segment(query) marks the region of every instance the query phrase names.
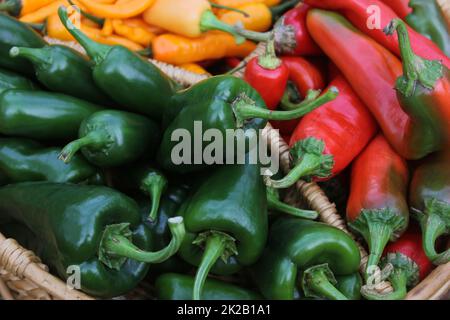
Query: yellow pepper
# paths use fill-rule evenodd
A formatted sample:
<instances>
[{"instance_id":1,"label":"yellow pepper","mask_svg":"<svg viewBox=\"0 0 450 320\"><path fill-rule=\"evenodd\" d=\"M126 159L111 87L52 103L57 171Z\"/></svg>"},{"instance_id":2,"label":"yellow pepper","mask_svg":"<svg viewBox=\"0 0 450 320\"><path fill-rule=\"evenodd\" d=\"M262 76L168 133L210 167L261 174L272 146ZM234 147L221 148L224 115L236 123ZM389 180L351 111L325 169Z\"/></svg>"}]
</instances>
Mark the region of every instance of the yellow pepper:
<instances>
[{"instance_id":1,"label":"yellow pepper","mask_svg":"<svg viewBox=\"0 0 450 320\"><path fill-rule=\"evenodd\" d=\"M244 28L250 30L254 31L263 32L269 30L272 25L272 14L266 4L260 3L252 3L248 4L242 5L236 8L248 14L247 17L242 14L238 12L232 11L228 11L218 15L220 20L228 24L233 25L241 21L244 27Z\"/></svg>"},{"instance_id":2,"label":"yellow pepper","mask_svg":"<svg viewBox=\"0 0 450 320\"><path fill-rule=\"evenodd\" d=\"M150 45L150 44L155 37L155 35L146 29L138 26L133 27L125 24L123 20L117 19L112 20L112 25L115 33L141 45L146 46Z\"/></svg>"},{"instance_id":3,"label":"yellow pepper","mask_svg":"<svg viewBox=\"0 0 450 320\"><path fill-rule=\"evenodd\" d=\"M154 26L147 23L141 18L127 18L129 19L124 19L122 20L125 25L132 27L137 27L145 29L155 35L158 35L166 32L165 30L159 27Z\"/></svg>"},{"instance_id":4,"label":"yellow pepper","mask_svg":"<svg viewBox=\"0 0 450 320\"><path fill-rule=\"evenodd\" d=\"M244 42L243 38L237 35L233 27L222 22L213 14L209 1L205 0L156 0L152 6L144 12L143 17L146 22L151 25L157 26L177 34L193 38L201 36L203 32L210 30L221 30L234 35L239 42Z\"/></svg>"},{"instance_id":5,"label":"yellow pepper","mask_svg":"<svg viewBox=\"0 0 450 320\"><path fill-rule=\"evenodd\" d=\"M157 60L177 65L213 59L219 59L232 56L241 57L245 57L255 49L256 45L252 42L246 41L242 44L236 44L232 35L222 32L212 31L206 33L199 37L194 39L174 34L165 34L158 36L153 40L152 47L153 56Z\"/></svg>"},{"instance_id":6,"label":"yellow pepper","mask_svg":"<svg viewBox=\"0 0 450 320\"><path fill-rule=\"evenodd\" d=\"M113 28L112 19L107 18L104 22L101 31L101 35L104 36L108 36L112 35L114 31Z\"/></svg>"},{"instance_id":7,"label":"yellow pepper","mask_svg":"<svg viewBox=\"0 0 450 320\"><path fill-rule=\"evenodd\" d=\"M201 66L195 63L188 63L178 66L185 70L190 71L190 72L202 75L210 75L210 73Z\"/></svg>"},{"instance_id":8,"label":"yellow pepper","mask_svg":"<svg viewBox=\"0 0 450 320\"><path fill-rule=\"evenodd\" d=\"M63 0L58 0L60 1L55 1L43 7L42 7L35 11L28 14L22 16L19 20L26 23L41 23L45 21L49 16L57 12L58 8L63 5L68 6L69 4L67 1Z\"/></svg>"},{"instance_id":9,"label":"yellow pepper","mask_svg":"<svg viewBox=\"0 0 450 320\"><path fill-rule=\"evenodd\" d=\"M129 18L140 14L154 4L155 0L137 0L121 1L116 3L110 4L106 3L102 3L90 0L79 0L87 9L90 13L96 16L104 18L111 18L120 19Z\"/></svg>"},{"instance_id":10,"label":"yellow pepper","mask_svg":"<svg viewBox=\"0 0 450 320\"><path fill-rule=\"evenodd\" d=\"M43 7L48 5L57 0L5 0L4 2L0 1L0 11L6 11L12 15L16 17L26 15L35 11Z\"/></svg>"}]
</instances>

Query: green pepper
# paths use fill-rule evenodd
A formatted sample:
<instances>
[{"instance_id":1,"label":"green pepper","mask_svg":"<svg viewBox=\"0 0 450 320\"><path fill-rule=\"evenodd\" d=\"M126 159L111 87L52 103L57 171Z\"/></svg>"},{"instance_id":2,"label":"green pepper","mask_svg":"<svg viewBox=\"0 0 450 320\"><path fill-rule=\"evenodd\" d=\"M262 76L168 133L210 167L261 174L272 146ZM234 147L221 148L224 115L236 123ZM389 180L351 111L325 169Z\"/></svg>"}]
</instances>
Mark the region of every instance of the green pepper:
<instances>
[{"instance_id":1,"label":"green pepper","mask_svg":"<svg viewBox=\"0 0 450 320\"><path fill-rule=\"evenodd\" d=\"M360 300L361 296L362 278L359 272L357 272L352 274L343 276L335 276L337 282L335 286L337 290L338 290L345 296L350 300Z\"/></svg>"},{"instance_id":2,"label":"green pepper","mask_svg":"<svg viewBox=\"0 0 450 320\"><path fill-rule=\"evenodd\" d=\"M29 79L22 76L6 70L2 69L0 69L0 94L2 94L5 90L12 89L20 89L33 90L37 88L35 84L30 80Z\"/></svg>"},{"instance_id":3,"label":"green pepper","mask_svg":"<svg viewBox=\"0 0 450 320\"><path fill-rule=\"evenodd\" d=\"M450 152L446 151L429 156L422 161L415 170L411 181L409 197L412 209L422 228L422 239L424 251L429 259L435 264L442 264L450 261L450 249L440 253L436 251L435 246L436 240L441 236L450 234Z\"/></svg>"},{"instance_id":4,"label":"green pepper","mask_svg":"<svg viewBox=\"0 0 450 320\"><path fill-rule=\"evenodd\" d=\"M78 129L82 121L94 112L101 110L101 107L95 105L76 98L56 93L15 89L11 89L0 94L0 133L13 136L25 137L40 140L66 141L72 139L77 136Z\"/></svg>"},{"instance_id":5,"label":"green pepper","mask_svg":"<svg viewBox=\"0 0 450 320\"><path fill-rule=\"evenodd\" d=\"M289 205L281 201L280 200L279 190L271 187L267 187L267 194L268 206L269 210L273 210L279 212L280 212L301 218L310 219L314 220L318 218L318 213L315 211L300 209Z\"/></svg>"},{"instance_id":6,"label":"green pepper","mask_svg":"<svg viewBox=\"0 0 450 320\"><path fill-rule=\"evenodd\" d=\"M198 132L203 133L210 129L220 132L222 137L227 137L227 130L242 129L247 135L234 134L235 147L253 139L257 139L258 131L264 128L268 120L288 120L300 117L329 101L334 99L337 95L337 91L334 87L316 99L309 101L297 109L289 111L276 111L268 110L259 94L244 80L228 75L223 75L210 78L202 81L188 89L177 93L170 100L169 105L163 119L164 134L158 154L158 161L164 169L179 173L185 173L197 171L205 168L207 164L196 161L194 153L197 148L192 148L193 152L183 156L182 163L173 163L172 154L177 152L178 144L182 146L186 144L195 145ZM210 144L206 141L202 141L202 151ZM173 136L180 138L180 134L183 142L178 142ZM257 130L252 135L250 129ZM223 155L228 151L224 149Z\"/></svg>"},{"instance_id":7,"label":"green pepper","mask_svg":"<svg viewBox=\"0 0 450 320\"><path fill-rule=\"evenodd\" d=\"M162 172L144 163L135 163L126 167L122 167L116 170L112 174L113 185L120 190L128 191L133 190L141 190L146 195L150 196L152 201L147 219L154 222L157 217L161 197L167 188L168 181Z\"/></svg>"},{"instance_id":8,"label":"green pepper","mask_svg":"<svg viewBox=\"0 0 450 320\"><path fill-rule=\"evenodd\" d=\"M410 0L409 5L414 11L405 17L405 21L414 29L418 32L426 36L439 46L440 49L448 56L450 56L450 29L445 17L442 12L440 7L436 0Z\"/></svg>"},{"instance_id":9,"label":"green pepper","mask_svg":"<svg viewBox=\"0 0 450 320\"><path fill-rule=\"evenodd\" d=\"M173 218L168 223L174 237L168 246L158 252L146 252L152 248L150 232L142 222L137 204L130 198L112 189L106 187L51 183L47 182L33 182L8 185L0 189L0 224L18 223L24 225L33 233L35 240L29 249L34 250L42 258L44 262L54 269L61 278L67 279L70 266L79 267L82 290L92 295L102 297L113 297L128 292L140 282L148 271L148 263L158 263L166 260L176 253L184 237L184 226L182 217Z\"/></svg>"},{"instance_id":10,"label":"green pepper","mask_svg":"<svg viewBox=\"0 0 450 320\"><path fill-rule=\"evenodd\" d=\"M169 100L173 93L173 89L174 85L169 78L165 75L155 66L151 63L145 60L138 54L122 46L110 46L97 43L90 39L72 24L67 15L66 9L62 7L58 10L61 20L67 29L84 48L93 62L93 77L96 84L114 100L123 107L135 112L144 114L156 120L160 120Z\"/></svg>"},{"instance_id":11,"label":"green pepper","mask_svg":"<svg viewBox=\"0 0 450 320\"><path fill-rule=\"evenodd\" d=\"M191 300L195 279L190 276L172 273L167 273L158 277L155 284L157 298L161 300ZM262 300L262 297L256 293L239 287L235 285L220 281L211 279L208 279L205 283L203 291L203 296L204 300Z\"/></svg>"},{"instance_id":12,"label":"green pepper","mask_svg":"<svg viewBox=\"0 0 450 320\"><path fill-rule=\"evenodd\" d=\"M90 164L82 157L78 155L68 166L57 159L60 149L53 147L45 147L38 143L28 139L8 138L0 138L0 171L6 178L4 182L13 183L31 181L68 182L73 183L83 183L95 181L100 175L97 169Z\"/></svg>"},{"instance_id":13,"label":"green pepper","mask_svg":"<svg viewBox=\"0 0 450 320\"><path fill-rule=\"evenodd\" d=\"M281 218L271 225L268 245L262 257L254 267L254 277L263 295L268 299L274 299L293 300L296 288L298 271L302 271L302 277L301 281L302 289L306 297L317 297L338 300L347 300L346 296L335 287L336 283L335 275L349 275L358 271L360 260L359 250L353 239L343 231L322 223L294 218Z\"/></svg>"},{"instance_id":14,"label":"green pepper","mask_svg":"<svg viewBox=\"0 0 450 320\"><path fill-rule=\"evenodd\" d=\"M221 166L209 176L182 206L179 212L185 219L187 234L179 253L182 258L194 266L198 266L193 293L193 298L199 301L203 285L210 270L217 274L227 275L235 273L243 267L250 265L256 262L263 250L267 235L267 203L266 192L260 171L260 165L242 164Z\"/></svg>"},{"instance_id":15,"label":"green pepper","mask_svg":"<svg viewBox=\"0 0 450 320\"><path fill-rule=\"evenodd\" d=\"M69 47L60 45L52 45L41 48L13 47L10 51L10 56L14 58L19 57L30 61L33 65L36 77L44 86L51 90L76 97L95 103L103 105L112 105L111 100L96 86L92 77L92 73L90 61L86 57Z\"/></svg>"},{"instance_id":16,"label":"green pepper","mask_svg":"<svg viewBox=\"0 0 450 320\"><path fill-rule=\"evenodd\" d=\"M33 75L33 70L32 66L26 59L11 59L9 56L10 49L14 46L21 46L35 48L45 47L46 43L40 35L30 27L9 16L6 14L0 12L0 67L27 75Z\"/></svg>"},{"instance_id":17,"label":"green pepper","mask_svg":"<svg viewBox=\"0 0 450 320\"><path fill-rule=\"evenodd\" d=\"M70 162L72 158L80 149L88 161L100 167L110 167L122 165L132 162L143 156L147 158L153 158L154 154L159 143L159 129L157 124L151 120L143 116L123 111L113 110L104 110L95 113L86 118L81 124L79 131L79 138L71 142L63 148L59 158L66 163Z\"/></svg>"}]
</instances>

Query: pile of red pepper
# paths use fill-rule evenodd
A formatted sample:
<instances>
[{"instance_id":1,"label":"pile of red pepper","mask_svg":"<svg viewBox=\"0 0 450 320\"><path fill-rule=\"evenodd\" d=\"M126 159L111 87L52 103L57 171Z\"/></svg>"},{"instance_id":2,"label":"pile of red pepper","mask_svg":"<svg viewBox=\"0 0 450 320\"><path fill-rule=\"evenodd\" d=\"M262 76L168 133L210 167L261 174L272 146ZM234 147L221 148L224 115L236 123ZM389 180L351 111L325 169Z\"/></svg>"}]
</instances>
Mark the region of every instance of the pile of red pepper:
<instances>
[{"instance_id":1,"label":"pile of red pepper","mask_svg":"<svg viewBox=\"0 0 450 320\"><path fill-rule=\"evenodd\" d=\"M450 64L447 27L435 1L307 0L297 4L290 0L279 8L289 8L268 33L246 30L240 25L222 25L212 28L233 34L237 42L246 39L265 43L265 52L245 63L244 80L222 73L224 66L212 61L210 73L217 75L183 89L140 54L125 47L96 42L72 22L65 7L58 8L58 21L86 51L85 56L64 45L49 45L30 26L0 12L0 231L38 254L60 278L66 279L69 266L80 266L81 290L96 297L108 298L127 294L142 281L152 282L158 299L376 299L401 299L437 265L450 263L450 249L446 238L450 233ZM285 175L263 176L260 163L250 161L249 135L235 135L232 141L244 144L243 158L229 165L226 146L215 147L218 164L195 160L211 144L196 145L197 124L225 135L226 130L240 130L245 133L264 129L269 121L281 133L290 146L291 171ZM343 202L348 226L369 249L367 269L359 275L361 257L356 241L343 231L317 221L319 213L285 204L281 199L286 190L301 180L318 182L333 201ZM180 145L172 138L183 131L194 150L183 150L181 158L195 161L176 162L174 156ZM372 282L375 273L391 283L393 292L380 294ZM429 17L419 17L426 8L441 20L425 23ZM239 68L239 61L227 59L227 65ZM207 21L215 21L213 10L207 10ZM379 17L367 9L372 6L379 8ZM194 26L202 31L206 23ZM157 14L152 18L167 21Z\"/></svg>"}]
</instances>

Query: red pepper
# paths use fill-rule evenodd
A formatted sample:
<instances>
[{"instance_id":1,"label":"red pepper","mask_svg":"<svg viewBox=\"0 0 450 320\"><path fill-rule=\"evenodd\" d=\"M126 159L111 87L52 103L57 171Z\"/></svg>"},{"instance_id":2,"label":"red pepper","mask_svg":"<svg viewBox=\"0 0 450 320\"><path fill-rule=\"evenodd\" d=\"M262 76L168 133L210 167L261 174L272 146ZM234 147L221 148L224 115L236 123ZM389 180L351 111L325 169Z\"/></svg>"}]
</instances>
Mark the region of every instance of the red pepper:
<instances>
[{"instance_id":1,"label":"red pepper","mask_svg":"<svg viewBox=\"0 0 450 320\"><path fill-rule=\"evenodd\" d=\"M388 294L380 294L366 286L362 287L362 293L365 298L373 300L396 300L403 299L407 293L407 289L415 286L418 282L426 277L432 269L433 265L426 255L421 244L422 240L421 233L415 228L411 228L395 242L390 244L386 247L382 261L382 267L385 267L389 262L393 268L388 278L395 290Z\"/></svg>"},{"instance_id":2,"label":"red pepper","mask_svg":"<svg viewBox=\"0 0 450 320\"><path fill-rule=\"evenodd\" d=\"M321 71L313 64L307 60L301 57L281 57L282 60L289 70L289 78L295 85L302 97L306 97L309 90L323 90L325 87L325 77ZM298 123L300 119L295 119L287 121L270 121L274 128L279 129L282 135L291 135ZM286 105L286 99L283 99ZM286 109L292 109L292 107L288 108Z\"/></svg>"},{"instance_id":3,"label":"red pepper","mask_svg":"<svg viewBox=\"0 0 450 320\"><path fill-rule=\"evenodd\" d=\"M435 60L433 61L424 59L416 55L412 50L406 25L401 19L394 19L385 29L385 34L392 34L397 30L403 63L403 74L397 81L396 86L398 99L402 107L410 116L418 121L428 122L429 132L427 134L435 139L429 138L437 148L450 145L450 70L439 61Z\"/></svg>"},{"instance_id":4,"label":"red pepper","mask_svg":"<svg viewBox=\"0 0 450 320\"><path fill-rule=\"evenodd\" d=\"M232 68L236 68L241 62L241 59L240 59L236 57L228 57L230 58L226 58L225 61L228 67Z\"/></svg>"},{"instance_id":5,"label":"red pepper","mask_svg":"<svg viewBox=\"0 0 450 320\"><path fill-rule=\"evenodd\" d=\"M377 125L375 120L362 102L356 95L346 80L342 76L338 76L329 84L339 89L339 96L334 100L304 116L300 121L293 134L289 143L292 146L298 141L311 137L321 140L325 143L325 154L333 155L334 161L331 178L346 168L363 149L369 142L377 132Z\"/></svg>"},{"instance_id":6,"label":"red pepper","mask_svg":"<svg viewBox=\"0 0 450 320\"><path fill-rule=\"evenodd\" d=\"M267 43L267 49L265 54L261 56L252 58L248 63L245 70L244 78L262 97L266 104L268 109L272 110L276 109L284 94L289 77L289 70L282 60L278 59L275 54L273 39Z\"/></svg>"},{"instance_id":7,"label":"red pepper","mask_svg":"<svg viewBox=\"0 0 450 320\"><path fill-rule=\"evenodd\" d=\"M430 130L429 123L426 119L419 121L415 118L410 117L400 106L394 87L397 79L402 73L402 66L400 60L387 50L372 39L355 28L341 15L333 12L314 9L308 13L307 24L311 35L326 54L337 66L348 80L352 87L374 116L381 128L385 137L398 153L407 159L419 159L432 152L439 150L439 146L434 143L435 138L429 134Z\"/></svg>"},{"instance_id":8,"label":"red pepper","mask_svg":"<svg viewBox=\"0 0 450 320\"><path fill-rule=\"evenodd\" d=\"M392 9L401 19L405 19L406 16L413 12L412 8L409 5L410 0L380 0Z\"/></svg>"},{"instance_id":9,"label":"red pepper","mask_svg":"<svg viewBox=\"0 0 450 320\"><path fill-rule=\"evenodd\" d=\"M406 198L409 175L407 164L390 146L384 137L380 134L374 138L360 155L355 159L351 173L350 194L347 204L347 218L350 228L363 236L369 246L370 252L368 263L368 268L373 265L377 265L385 247L389 240L394 241L398 239L407 228L409 220L409 210Z\"/></svg>"},{"instance_id":10,"label":"red pepper","mask_svg":"<svg viewBox=\"0 0 450 320\"><path fill-rule=\"evenodd\" d=\"M305 2L313 7L337 11L341 13L352 22L354 26L377 41L382 45L400 57L400 52L397 37L389 37L383 33L383 28L392 20L398 17L393 10L378 0L305 0ZM443 64L450 68L450 59L440 50L438 46L429 39L419 33L408 27L408 31L411 36L411 42L414 52L426 59L441 60ZM369 28L369 22L376 21L376 17L380 19L380 26L374 26ZM377 8L379 14L377 17L377 11L367 10L371 8Z\"/></svg>"}]
</instances>

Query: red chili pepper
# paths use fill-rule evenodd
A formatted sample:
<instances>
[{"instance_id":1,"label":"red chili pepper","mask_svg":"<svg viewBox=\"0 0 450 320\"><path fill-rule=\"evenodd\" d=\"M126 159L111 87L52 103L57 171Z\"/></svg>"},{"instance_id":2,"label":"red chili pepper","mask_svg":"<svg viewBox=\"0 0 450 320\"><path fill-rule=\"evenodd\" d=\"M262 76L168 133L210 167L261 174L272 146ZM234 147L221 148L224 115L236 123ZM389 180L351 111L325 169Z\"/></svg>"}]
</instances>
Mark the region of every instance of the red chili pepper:
<instances>
[{"instance_id":1,"label":"red chili pepper","mask_svg":"<svg viewBox=\"0 0 450 320\"><path fill-rule=\"evenodd\" d=\"M326 54L338 67L350 83L352 87L374 116L381 128L384 135L397 152L407 159L418 159L440 148L435 142L435 137L430 136L429 122L425 118L420 121L409 116L400 105L394 87L397 79L402 73L402 66L400 60L387 50L372 39L355 28L341 15L333 12L314 9L309 11L307 23L311 35Z\"/></svg>"},{"instance_id":2,"label":"red chili pepper","mask_svg":"<svg viewBox=\"0 0 450 320\"><path fill-rule=\"evenodd\" d=\"M394 19L385 29L385 33L390 35L397 31L401 52L403 64L403 75L396 82L397 96L401 105L406 112L417 121L428 122L429 131L428 135L435 138L431 140L437 148L445 146L450 146L450 70L441 63L441 61L424 59L418 56L412 51L408 31L405 22L399 19Z\"/></svg>"},{"instance_id":3,"label":"red chili pepper","mask_svg":"<svg viewBox=\"0 0 450 320\"><path fill-rule=\"evenodd\" d=\"M333 155L334 161L331 178L346 168L363 149L369 142L377 132L377 124L369 111L354 92L348 83L342 76L339 76L331 82L330 86L335 86L339 91L339 96L334 100L308 114L302 118L291 137L289 144L292 145L299 141L309 137L313 137L324 142L325 146L325 154Z\"/></svg>"},{"instance_id":4,"label":"red chili pepper","mask_svg":"<svg viewBox=\"0 0 450 320\"><path fill-rule=\"evenodd\" d=\"M287 67L289 71L289 78L295 85L302 97L306 97L309 90L323 90L325 87L325 77L321 71L313 64L307 60L301 57L281 57L282 61ZM295 119L287 121L270 121L274 128L279 129L282 135L291 135L298 123L300 119Z\"/></svg>"},{"instance_id":5,"label":"red chili pepper","mask_svg":"<svg viewBox=\"0 0 450 320\"><path fill-rule=\"evenodd\" d=\"M393 268L388 278L395 290L388 294L380 294L366 286L362 287L362 293L365 298L372 300L399 300L404 298L407 293L407 289L415 286L418 282L426 277L432 269L433 265L426 255L421 244L422 240L420 232L415 228L411 228L395 242L388 245L386 247L382 261L382 267L385 267L389 262Z\"/></svg>"},{"instance_id":6,"label":"red chili pepper","mask_svg":"<svg viewBox=\"0 0 450 320\"><path fill-rule=\"evenodd\" d=\"M393 10L378 0L305 0L306 3L314 7L330 10L334 10L340 12L352 22L354 26L377 41L382 45L400 57L400 52L397 37L389 37L383 33L383 28L392 20L398 17ZM432 41L409 27L407 28L411 36L411 42L414 52L426 59L441 60L443 64L450 68L450 58L445 55ZM370 22L374 22L379 18L380 26L369 26ZM373 7L375 10L368 10Z\"/></svg>"},{"instance_id":7,"label":"red chili pepper","mask_svg":"<svg viewBox=\"0 0 450 320\"><path fill-rule=\"evenodd\" d=\"M377 265L385 247L389 240L394 241L398 239L407 228L409 220L409 210L406 198L409 175L407 164L390 146L384 137L379 133L355 160L351 172L350 194L347 204L347 219L351 228L363 236L369 246L370 252L367 267Z\"/></svg>"},{"instance_id":8,"label":"red chili pepper","mask_svg":"<svg viewBox=\"0 0 450 320\"><path fill-rule=\"evenodd\" d=\"M264 55L251 59L248 63L245 70L244 78L261 96L270 110L276 109L284 94L289 77L289 70L282 60L278 59L275 54L274 44L273 40L268 42L266 52Z\"/></svg>"},{"instance_id":9,"label":"red chili pepper","mask_svg":"<svg viewBox=\"0 0 450 320\"><path fill-rule=\"evenodd\" d=\"M388 6L402 19L403 19L408 15L413 12L412 8L409 5L410 0L380 0Z\"/></svg>"}]
</instances>

